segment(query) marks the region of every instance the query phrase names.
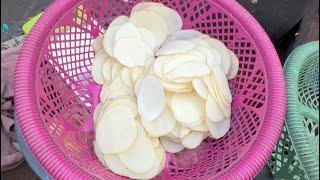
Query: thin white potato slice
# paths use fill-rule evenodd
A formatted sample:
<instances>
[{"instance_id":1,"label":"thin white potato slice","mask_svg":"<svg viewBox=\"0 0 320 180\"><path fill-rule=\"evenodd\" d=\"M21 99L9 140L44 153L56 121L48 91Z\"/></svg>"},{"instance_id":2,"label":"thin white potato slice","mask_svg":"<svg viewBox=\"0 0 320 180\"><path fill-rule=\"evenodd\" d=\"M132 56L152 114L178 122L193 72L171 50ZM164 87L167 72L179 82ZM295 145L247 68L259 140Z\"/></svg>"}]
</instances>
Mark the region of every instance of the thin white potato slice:
<instances>
[{"instance_id":1,"label":"thin white potato slice","mask_svg":"<svg viewBox=\"0 0 320 180\"><path fill-rule=\"evenodd\" d=\"M101 103L101 107L100 105L99 110L97 113L96 118L94 121L94 127L96 130L96 127L98 123L102 118L101 118L106 111L108 104L109 103Z\"/></svg>"},{"instance_id":2,"label":"thin white potato slice","mask_svg":"<svg viewBox=\"0 0 320 180\"><path fill-rule=\"evenodd\" d=\"M104 65L103 66L103 72L102 70L104 81L109 84L112 80L112 68L114 61L110 56L106 61Z\"/></svg>"},{"instance_id":3,"label":"thin white potato slice","mask_svg":"<svg viewBox=\"0 0 320 180\"><path fill-rule=\"evenodd\" d=\"M152 6L159 7L164 6L163 4L155 2L141 2L139 3L134 6L133 7L131 10L131 14L133 14L135 12L141 11L147 8Z\"/></svg>"},{"instance_id":4,"label":"thin white potato slice","mask_svg":"<svg viewBox=\"0 0 320 180\"><path fill-rule=\"evenodd\" d=\"M206 85L203 80L204 79L199 78L195 78L194 80L193 78L192 84L194 89L201 98L206 99L209 93L208 89L207 89Z\"/></svg>"},{"instance_id":5,"label":"thin white potato slice","mask_svg":"<svg viewBox=\"0 0 320 180\"><path fill-rule=\"evenodd\" d=\"M98 148L100 149L102 153L118 153L123 152L129 149L134 143L137 136L137 127L134 116L133 112L127 107L123 106L114 106L106 111L108 112L104 112L96 127L96 140Z\"/></svg>"},{"instance_id":6,"label":"thin white potato slice","mask_svg":"<svg viewBox=\"0 0 320 180\"><path fill-rule=\"evenodd\" d=\"M185 148L181 143L175 142L163 137L160 137L160 141L165 151L169 152L170 153L177 153L181 151Z\"/></svg>"},{"instance_id":7,"label":"thin white potato slice","mask_svg":"<svg viewBox=\"0 0 320 180\"><path fill-rule=\"evenodd\" d=\"M215 66L213 69L212 77L211 77L218 87L222 96L227 100L227 102L231 103L232 101L232 95L229 86L228 81L224 73L220 67L221 66Z\"/></svg>"},{"instance_id":8,"label":"thin white potato slice","mask_svg":"<svg viewBox=\"0 0 320 180\"><path fill-rule=\"evenodd\" d=\"M179 138L181 139L187 135L191 133L191 130L186 127L182 126L181 125L180 132L180 137Z\"/></svg>"},{"instance_id":9,"label":"thin white potato slice","mask_svg":"<svg viewBox=\"0 0 320 180\"><path fill-rule=\"evenodd\" d=\"M114 99L108 102L107 108L112 108L113 106L117 106L128 107L132 112L135 118L138 115L137 106L135 98L128 96L121 96L121 97Z\"/></svg>"},{"instance_id":10,"label":"thin white potato slice","mask_svg":"<svg viewBox=\"0 0 320 180\"><path fill-rule=\"evenodd\" d=\"M112 80L114 80L117 74L123 67L121 64L116 61L114 61L112 66L111 73Z\"/></svg>"},{"instance_id":11,"label":"thin white potato slice","mask_svg":"<svg viewBox=\"0 0 320 180\"><path fill-rule=\"evenodd\" d=\"M193 126L186 126L193 131L207 132L209 130L204 120L201 122L201 124Z\"/></svg>"},{"instance_id":12,"label":"thin white potato slice","mask_svg":"<svg viewBox=\"0 0 320 180\"><path fill-rule=\"evenodd\" d=\"M166 21L159 15L153 12L147 11L141 11L137 12L133 12L135 13L131 14L130 21L138 27L141 28L145 28L151 31L155 35L156 39L156 46L159 47L166 38L168 33L168 29Z\"/></svg>"},{"instance_id":13,"label":"thin white potato slice","mask_svg":"<svg viewBox=\"0 0 320 180\"><path fill-rule=\"evenodd\" d=\"M153 52L151 48L142 41L137 38L124 38L126 39L121 39L116 42L114 48L114 57L123 65L128 67L141 66L143 67L149 57L153 56Z\"/></svg>"},{"instance_id":14,"label":"thin white potato slice","mask_svg":"<svg viewBox=\"0 0 320 180\"><path fill-rule=\"evenodd\" d=\"M158 137L163 136L171 132L174 128L176 124L176 120L170 108L166 107L165 107L164 111L161 113L159 117L152 121L147 121L143 119L141 119L141 122L146 131L153 137Z\"/></svg>"},{"instance_id":15,"label":"thin white potato slice","mask_svg":"<svg viewBox=\"0 0 320 180\"><path fill-rule=\"evenodd\" d=\"M156 50L157 46L157 40L154 34L155 33L153 33L149 30L145 28L139 28L139 31L141 35L143 41L154 51Z\"/></svg>"},{"instance_id":16,"label":"thin white potato slice","mask_svg":"<svg viewBox=\"0 0 320 180\"><path fill-rule=\"evenodd\" d=\"M133 67L131 70L131 75L132 81L135 85L136 80L137 82L138 77L144 74L144 68L140 67Z\"/></svg>"},{"instance_id":17,"label":"thin white potato slice","mask_svg":"<svg viewBox=\"0 0 320 180\"><path fill-rule=\"evenodd\" d=\"M114 57L114 47L115 37L117 32L121 26L122 25L116 25L108 27L105 33L104 34L103 42L103 46L105 50L110 56Z\"/></svg>"},{"instance_id":18,"label":"thin white potato slice","mask_svg":"<svg viewBox=\"0 0 320 180\"><path fill-rule=\"evenodd\" d=\"M126 68L124 68L120 71L120 75L123 82L128 86L132 88L133 87L133 83L131 75L131 71L130 69L125 67Z\"/></svg>"},{"instance_id":19,"label":"thin white potato slice","mask_svg":"<svg viewBox=\"0 0 320 180\"><path fill-rule=\"evenodd\" d=\"M230 125L230 120L228 119L226 119L218 123L214 123L209 120L207 120L205 121L208 127L210 134L211 137L215 139L218 139L222 137L229 131Z\"/></svg>"},{"instance_id":20,"label":"thin white potato slice","mask_svg":"<svg viewBox=\"0 0 320 180\"><path fill-rule=\"evenodd\" d=\"M225 117L222 111L214 98L210 95L207 98L205 105L205 111L207 119L211 121L217 123L215 122L220 122L224 120L225 118Z\"/></svg>"},{"instance_id":21,"label":"thin white potato slice","mask_svg":"<svg viewBox=\"0 0 320 180\"><path fill-rule=\"evenodd\" d=\"M97 120L98 115L100 111L100 109L102 105L101 103L98 103L95 108L94 112L93 113L93 122L96 122Z\"/></svg>"},{"instance_id":22,"label":"thin white potato slice","mask_svg":"<svg viewBox=\"0 0 320 180\"><path fill-rule=\"evenodd\" d=\"M168 62L163 62L163 73L166 74L179 67L184 64L192 62L203 62L203 61L202 57L197 56L189 54L178 54L180 55L175 55L170 57L166 57L162 58L162 56L156 59L159 60L167 61ZM167 59L169 60L166 60Z\"/></svg>"},{"instance_id":23,"label":"thin white potato slice","mask_svg":"<svg viewBox=\"0 0 320 180\"><path fill-rule=\"evenodd\" d=\"M165 6L149 6L151 7L147 7L146 10L154 12L161 16L166 22L168 27L168 33L169 35L174 33L175 32L179 30L181 30L183 23L181 18L178 12L172 9Z\"/></svg>"},{"instance_id":24,"label":"thin white potato slice","mask_svg":"<svg viewBox=\"0 0 320 180\"><path fill-rule=\"evenodd\" d=\"M148 121L152 121L156 119L163 111L165 107L166 103L165 93L160 80L155 76L151 74L144 76L140 83L140 84L137 95L138 108L139 114L140 114L142 119Z\"/></svg>"},{"instance_id":25,"label":"thin white potato slice","mask_svg":"<svg viewBox=\"0 0 320 180\"><path fill-rule=\"evenodd\" d=\"M178 40L186 40L190 39L195 38L202 34L202 33L196 30L190 29L183 29L185 30L181 30L177 31L174 33L169 37L169 41Z\"/></svg>"},{"instance_id":26,"label":"thin white potato slice","mask_svg":"<svg viewBox=\"0 0 320 180\"><path fill-rule=\"evenodd\" d=\"M176 123L176 126L174 128L167 136L172 137L170 138L180 139L181 130L182 126L178 123Z\"/></svg>"},{"instance_id":27,"label":"thin white potato slice","mask_svg":"<svg viewBox=\"0 0 320 180\"><path fill-rule=\"evenodd\" d=\"M204 102L193 90L192 92L184 93L174 93L171 99L171 104L170 106L175 117L177 121L178 121L185 124L192 124L202 120L201 119L204 113Z\"/></svg>"},{"instance_id":28,"label":"thin white potato slice","mask_svg":"<svg viewBox=\"0 0 320 180\"><path fill-rule=\"evenodd\" d=\"M164 148L163 148L161 144L160 146L160 139L159 142L159 146L156 148L157 154L160 160L160 169L158 173L160 174L160 172L164 169L166 160L166 154Z\"/></svg>"},{"instance_id":29,"label":"thin white potato slice","mask_svg":"<svg viewBox=\"0 0 320 180\"><path fill-rule=\"evenodd\" d=\"M121 39L132 38L142 39L142 37L139 30L136 26L129 22L122 24L121 26L116 33L115 37L114 42L116 42Z\"/></svg>"},{"instance_id":30,"label":"thin white potato slice","mask_svg":"<svg viewBox=\"0 0 320 180\"><path fill-rule=\"evenodd\" d=\"M121 161L118 155L114 154L107 154L105 155L104 156L104 160L108 168L113 172L119 175L129 177L127 178L136 179L140 179L142 180L147 179L151 179L156 176L159 171L159 170L161 167L161 163L160 158L155 159L155 162L153 167L148 171L142 174L135 173L129 170Z\"/></svg>"},{"instance_id":31,"label":"thin white potato slice","mask_svg":"<svg viewBox=\"0 0 320 180\"><path fill-rule=\"evenodd\" d=\"M221 61L222 57L218 50L214 48L209 49L211 50L211 54L213 55L213 59L207 59L207 62L208 64L211 68L215 65L221 65Z\"/></svg>"},{"instance_id":32,"label":"thin white potato slice","mask_svg":"<svg viewBox=\"0 0 320 180\"><path fill-rule=\"evenodd\" d=\"M163 66L171 60L171 57L169 56L161 56L157 58L154 62L152 66L153 67L152 69L155 75L161 79L168 81L168 78L167 80L163 73Z\"/></svg>"},{"instance_id":33,"label":"thin white potato slice","mask_svg":"<svg viewBox=\"0 0 320 180\"><path fill-rule=\"evenodd\" d=\"M107 53L103 51L100 51L95 55L94 60L91 71L92 77L94 81L98 84L102 85L104 82L103 73L103 66L106 61L106 60L108 57Z\"/></svg>"},{"instance_id":34,"label":"thin white potato slice","mask_svg":"<svg viewBox=\"0 0 320 180\"><path fill-rule=\"evenodd\" d=\"M197 46L202 46L208 48L210 48L210 45L204 40L200 38L191 38L193 39L189 39L188 41L196 45Z\"/></svg>"},{"instance_id":35,"label":"thin white potato slice","mask_svg":"<svg viewBox=\"0 0 320 180\"><path fill-rule=\"evenodd\" d=\"M151 141L147 136L143 128L140 124L137 124L138 129L138 133L136 139L134 143L127 151L120 153L119 152L119 157L122 163L131 171L135 173L144 173L151 169L154 165L156 162L156 152Z\"/></svg>"},{"instance_id":36,"label":"thin white potato slice","mask_svg":"<svg viewBox=\"0 0 320 180\"><path fill-rule=\"evenodd\" d=\"M159 138L155 137L153 137L148 134L148 137L151 141L154 147L155 148L159 147L160 143L160 142Z\"/></svg>"},{"instance_id":37,"label":"thin white potato slice","mask_svg":"<svg viewBox=\"0 0 320 180\"><path fill-rule=\"evenodd\" d=\"M156 56L165 55L171 55L175 54L184 53L194 48L195 46L195 44L185 40L173 40L175 41L171 41L161 47L155 54Z\"/></svg>"},{"instance_id":38,"label":"thin white potato slice","mask_svg":"<svg viewBox=\"0 0 320 180\"><path fill-rule=\"evenodd\" d=\"M121 25L128 22L129 21L129 17L124 15L121 15L119 16L114 19L113 20L109 25L109 27L111 27L117 25Z\"/></svg>"},{"instance_id":39,"label":"thin white potato slice","mask_svg":"<svg viewBox=\"0 0 320 180\"><path fill-rule=\"evenodd\" d=\"M211 37L209 35L205 34L200 34L202 35L197 36L197 38L200 38L204 40L206 39L210 39Z\"/></svg>"},{"instance_id":40,"label":"thin white potato slice","mask_svg":"<svg viewBox=\"0 0 320 180\"><path fill-rule=\"evenodd\" d=\"M103 34L99 35L96 39L95 38L92 44L92 47L95 54L99 51L103 49Z\"/></svg>"},{"instance_id":41,"label":"thin white potato slice","mask_svg":"<svg viewBox=\"0 0 320 180\"><path fill-rule=\"evenodd\" d=\"M199 78L206 75L211 73L211 71L207 65L207 64L200 62L190 62L181 65L175 69L169 72L165 72L165 76L169 79L172 80L179 79L184 78L182 79L195 78Z\"/></svg>"},{"instance_id":42,"label":"thin white potato slice","mask_svg":"<svg viewBox=\"0 0 320 180\"><path fill-rule=\"evenodd\" d=\"M229 52L231 62L231 66L227 75L227 79L231 79L235 78L236 74L237 75L239 68L239 62L237 57L234 52L233 53L230 49Z\"/></svg>"},{"instance_id":43,"label":"thin white potato slice","mask_svg":"<svg viewBox=\"0 0 320 180\"><path fill-rule=\"evenodd\" d=\"M183 138L181 144L185 147L189 149L194 149L198 147L201 143L204 137L204 134L201 132L191 132L191 133L187 135L184 137Z\"/></svg>"},{"instance_id":44,"label":"thin white potato slice","mask_svg":"<svg viewBox=\"0 0 320 180\"><path fill-rule=\"evenodd\" d=\"M140 86L142 80L144 76L139 76L135 83L134 88L134 92L137 97L138 93Z\"/></svg>"},{"instance_id":45,"label":"thin white potato slice","mask_svg":"<svg viewBox=\"0 0 320 180\"><path fill-rule=\"evenodd\" d=\"M152 67L155 60L155 58L156 57L152 56L148 58L145 64L145 68L144 66L145 72L150 72L151 68Z\"/></svg>"},{"instance_id":46,"label":"thin white potato slice","mask_svg":"<svg viewBox=\"0 0 320 180\"><path fill-rule=\"evenodd\" d=\"M213 86L213 81L212 83L211 75L206 75L208 76L205 76L202 78L208 90L209 94L210 95L215 99L217 99L217 95Z\"/></svg>"},{"instance_id":47,"label":"thin white potato slice","mask_svg":"<svg viewBox=\"0 0 320 180\"><path fill-rule=\"evenodd\" d=\"M229 72L230 66L230 56L228 52L228 50L224 43L216 39L212 38L208 39L205 39L209 44L211 47L215 49L220 53L221 57L221 65L223 69L223 71L225 75Z\"/></svg>"},{"instance_id":48,"label":"thin white potato slice","mask_svg":"<svg viewBox=\"0 0 320 180\"><path fill-rule=\"evenodd\" d=\"M193 87L191 83L178 83L170 82L163 80L161 80L163 86L165 90L173 92L189 92L193 90Z\"/></svg>"},{"instance_id":49,"label":"thin white potato slice","mask_svg":"<svg viewBox=\"0 0 320 180\"><path fill-rule=\"evenodd\" d=\"M104 155L103 154L99 149L97 146L96 141L93 141L93 149L95 153L95 154L100 162L104 165L105 165L104 159Z\"/></svg>"},{"instance_id":50,"label":"thin white potato slice","mask_svg":"<svg viewBox=\"0 0 320 180\"><path fill-rule=\"evenodd\" d=\"M170 106L171 104L171 100L173 93L174 92L166 91L165 90L166 102L168 107L171 108Z\"/></svg>"}]
</instances>

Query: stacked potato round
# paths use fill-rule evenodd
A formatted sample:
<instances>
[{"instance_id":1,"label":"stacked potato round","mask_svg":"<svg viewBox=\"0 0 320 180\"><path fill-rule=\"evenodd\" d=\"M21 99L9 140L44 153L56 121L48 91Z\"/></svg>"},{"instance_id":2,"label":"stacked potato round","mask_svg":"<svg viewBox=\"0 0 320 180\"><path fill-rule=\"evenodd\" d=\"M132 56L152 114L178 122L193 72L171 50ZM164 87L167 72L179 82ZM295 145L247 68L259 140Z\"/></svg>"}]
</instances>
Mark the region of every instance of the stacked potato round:
<instances>
[{"instance_id":1,"label":"stacked potato round","mask_svg":"<svg viewBox=\"0 0 320 180\"><path fill-rule=\"evenodd\" d=\"M220 138L228 132L230 125L232 96L228 84L228 79L234 78L238 70L238 60L234 53L228 49L223 43L219 41L192 29L182 30L182 20L177 12L159 3L142 2L134 6L129 17L125 16L119 16L112 21L104 34L99 36L92 44L95 54L95 58L92 68L92 76L95 82L103 86L100 95L100 102L97 106L93 115L96 139L94 143L94 150L99 160L115 173L121 175L135 179L149 179L160 173L164 166L166 158L165 151L176 154L185 148L193 149L199 146L203 140L209 136L216 139Z\"/></svg>"}]
</instances>

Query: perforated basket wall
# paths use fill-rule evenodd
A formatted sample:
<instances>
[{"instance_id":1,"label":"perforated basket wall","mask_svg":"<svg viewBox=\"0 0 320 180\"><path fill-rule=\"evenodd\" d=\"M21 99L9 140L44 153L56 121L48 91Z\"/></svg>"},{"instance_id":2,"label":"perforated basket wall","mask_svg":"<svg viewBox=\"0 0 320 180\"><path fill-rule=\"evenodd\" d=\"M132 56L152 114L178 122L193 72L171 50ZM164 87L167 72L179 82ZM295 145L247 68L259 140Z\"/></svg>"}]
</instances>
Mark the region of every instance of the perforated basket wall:
<instances>
[{"instance_id":1,"label":"perforated basket wall","mask_svg":"<svg viewBox=\"0 0 320 180\"><path fill-rule=\"evenodd\" d=\"M287 101L287 114L285 126L278 143L268 163L271 168L273 174L276 179L319 179L319 42L312 42L301 46L294 50L287 59L285 66L285 73L287 85L288 98Z\"/></svg>"},{"instance_id":2,"label":"perforated basket wall","mask_svg":"<svg viewBox=\"0 0 320 180\"><path fill-rule=\"evenodd\" d=\"M131 7L139 1L113 0L74 0L64 1L60 0L53 3L45 12L32 30L23 47L17 64L15 80L15 99L18 122L25 140L36 158L49 175L56 179L117 179L121 178L105 168L96 158L92 149L92 143L94 136L92 125L92 114L95 106L98 102L99 87L92 81L90 70L94 55L91 46L93 39L105 31L112 19L121 14L129 15ZM252 179L263 166L277 141L282 127L285 109L285 93L284 78L278 57L272 44L264 31L248 12L234 1L216 0L160 0L166 5L177 10L183 18L185 28L193 28L223 41L239 57L240 67L238 74L235 79L229 82L232 89L233 98L231 128L227 135L218 140L206 139L199 148L192 150L186 150L177 154L167 154L166 166L157 179Z\"/></svg>"}]
</instances>

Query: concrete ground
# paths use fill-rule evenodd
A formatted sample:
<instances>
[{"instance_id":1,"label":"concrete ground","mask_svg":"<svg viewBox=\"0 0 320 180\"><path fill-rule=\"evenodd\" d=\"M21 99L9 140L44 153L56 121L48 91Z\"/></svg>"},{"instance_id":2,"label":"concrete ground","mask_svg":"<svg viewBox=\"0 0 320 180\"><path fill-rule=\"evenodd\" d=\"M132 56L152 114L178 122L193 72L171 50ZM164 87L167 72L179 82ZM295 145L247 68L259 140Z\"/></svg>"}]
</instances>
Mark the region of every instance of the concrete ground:
<instances>
[{"instance_id":1,"label":"concrete ground","mask_svg":"<svg viewBox=\"0 0 320 180\"><path fill-rule=\"evenodd\" d=\"M1 24L5 23L9 26L8 32L1 32L1 43L12 38L18 36L22 34L21 27L22 25L28 18L33 16L42 11L52 0L1 0ZM39 179L35 173L31 169L25 161L21 165L14 169L9 171L1 172L1 180L30 180ZM268 180L273 179L267 166L265 166L255 179L258 180ZM249 0L239 0L244 6L248 8L252 8L249 3L250 7L246 5L248 5ZM317 34L317 38L320 36Z\"/></svg>"}]
</instances>

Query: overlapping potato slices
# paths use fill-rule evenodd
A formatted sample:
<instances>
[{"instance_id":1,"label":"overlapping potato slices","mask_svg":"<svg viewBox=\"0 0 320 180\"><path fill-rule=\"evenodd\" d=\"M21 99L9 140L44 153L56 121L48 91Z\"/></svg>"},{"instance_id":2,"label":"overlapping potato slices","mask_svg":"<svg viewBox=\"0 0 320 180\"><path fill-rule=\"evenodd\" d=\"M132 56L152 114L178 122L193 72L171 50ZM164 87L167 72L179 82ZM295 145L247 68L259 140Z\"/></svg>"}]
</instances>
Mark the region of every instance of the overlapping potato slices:
<instances>
[{"instance_id":1,"label":"overlapping potato slices","mask_svg":"<svg viewBox=\"0 0 320 180\"><path fill-rule=\"evenodd\" d=\"M133 7L129 16L120 15L112 21L104 34L97 37L93 42L92 46L95 56L91 71L94 82L101 85L100 100L94 111L93 115L95 134L95 140L93 144L93 149L99 161L116 174L134 179L151 179L158 175L164 168L166 159L166 152L177 153L185 149L196 149L206 137L217 139L223 137L228 131L230 127L232 95L227 81L237 76L239 65L237 56L220 41L193 29L182 29L182 19L176 11L160 3L142 2Z\"/></svg>"}]
</instances>

